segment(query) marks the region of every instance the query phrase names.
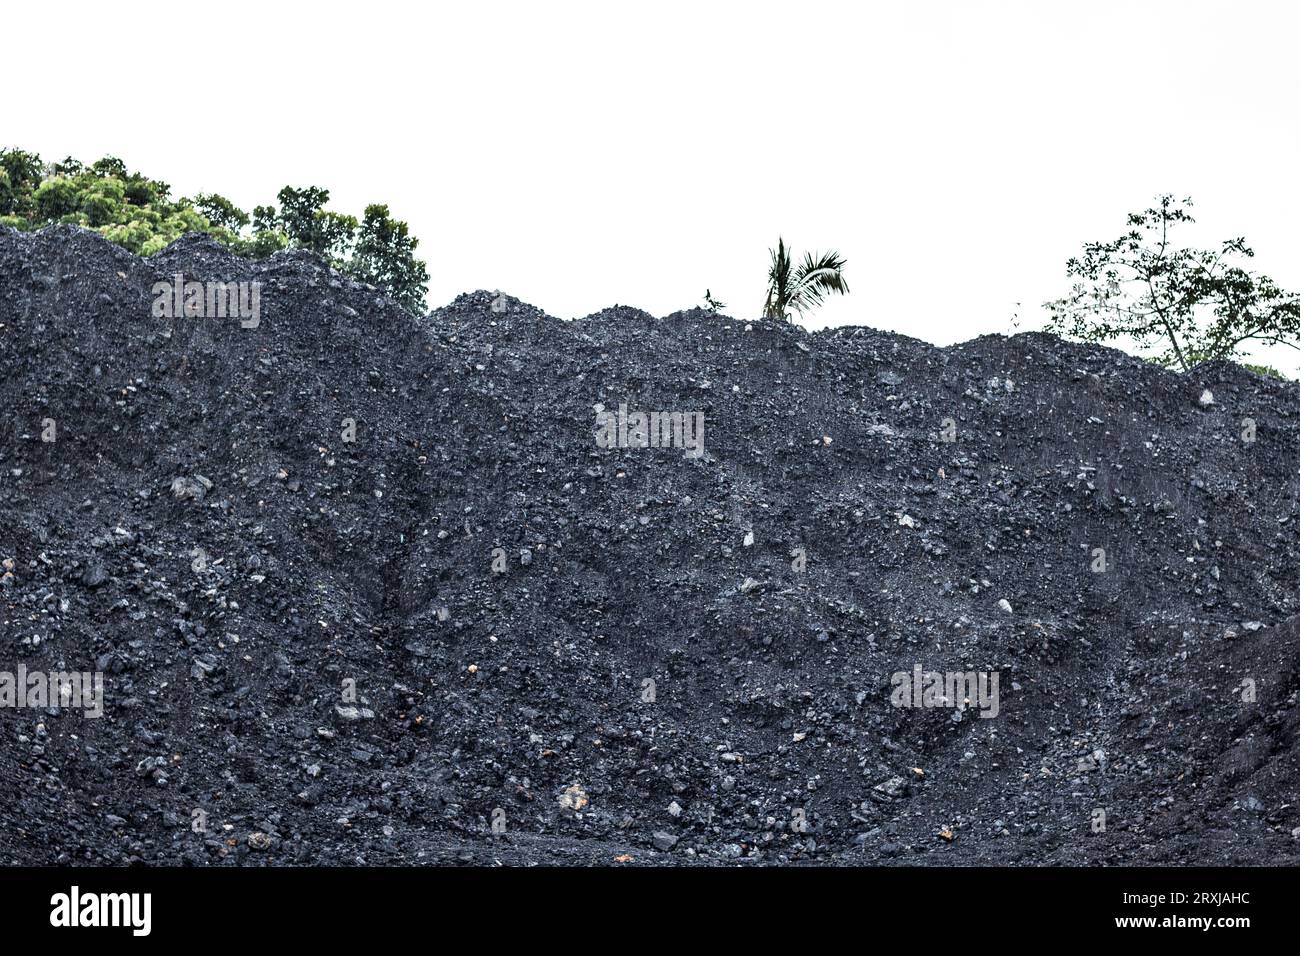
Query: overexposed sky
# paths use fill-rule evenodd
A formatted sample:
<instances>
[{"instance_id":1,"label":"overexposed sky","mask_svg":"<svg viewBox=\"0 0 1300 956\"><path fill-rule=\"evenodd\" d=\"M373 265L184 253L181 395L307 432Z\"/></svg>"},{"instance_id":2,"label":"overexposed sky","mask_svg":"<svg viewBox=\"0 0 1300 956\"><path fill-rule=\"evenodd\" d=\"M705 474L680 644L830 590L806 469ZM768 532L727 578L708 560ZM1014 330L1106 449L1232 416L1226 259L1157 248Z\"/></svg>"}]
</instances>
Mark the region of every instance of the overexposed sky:
<instances>
[{"instance_id":1,"label":"overexposed sky","mask_svg":"<svg viewBox=\"0 0 1300 956\"><path fill-rule=\"evenodd\" d=\"M1084 241L1118 236L1126 215L1164 191L1194 196L1201 242L1245 234L1257 251L1256 265L1288 288L1300 287L1300 89L1295 56L1300 6L1282 2L796 2L669 0L634 5L550 0L455 2L232 2L214 4L68 2L9 6L2 54L10 92L0 100L0 143L39 151L45 159L115 155L184 194L215 190L249 210L287 184L327 186L333 208L359 215L368 202L383 202L411 225L432 273L430 303L436 306L469 289L498 288L567 318L620 302L663 314L700 303L706 286L740 318L761 311L768 249L781 233L797 250L835 248L847 257L851 296L831 302L809 325L870 324L944 344L1010 328L1018 303L1022 329L1041 324L1041 301L1067 291L1064 262Z\"/></svg>"}]
</instances>

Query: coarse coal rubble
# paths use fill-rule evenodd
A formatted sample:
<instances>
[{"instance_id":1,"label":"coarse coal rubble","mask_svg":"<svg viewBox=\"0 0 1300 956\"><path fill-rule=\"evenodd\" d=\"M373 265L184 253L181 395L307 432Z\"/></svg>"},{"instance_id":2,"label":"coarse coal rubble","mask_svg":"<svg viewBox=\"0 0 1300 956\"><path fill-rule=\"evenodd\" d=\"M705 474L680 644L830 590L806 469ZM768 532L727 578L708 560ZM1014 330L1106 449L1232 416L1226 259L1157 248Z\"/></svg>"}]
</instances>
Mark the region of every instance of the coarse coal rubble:
<instances>
[{"instance_id":1,"label":"coarse coal rubble","mask_svg":"<svg viewBox=\"0 0 1300 956\"><path fill-rule=\"evenodd\" d=\"M74 226L27 234L0 228L0 671L102 673L102 716L12 693L0 709L0 862L124 864L1298 864L1300 471L1297 387L1219 363L1178 376L1121 353L1037 334L986 336L947 349L865 327L819 331L690 311L659 318L621 306L568 322L496 292L469 293L422 319L301 252L249 263L194 235L144 261ZM259 284L259 321L158 313L155 284L183 281ZM700 425L695 446L637 447L636 411L675 412Z\"/></svg>"}]
</instances>

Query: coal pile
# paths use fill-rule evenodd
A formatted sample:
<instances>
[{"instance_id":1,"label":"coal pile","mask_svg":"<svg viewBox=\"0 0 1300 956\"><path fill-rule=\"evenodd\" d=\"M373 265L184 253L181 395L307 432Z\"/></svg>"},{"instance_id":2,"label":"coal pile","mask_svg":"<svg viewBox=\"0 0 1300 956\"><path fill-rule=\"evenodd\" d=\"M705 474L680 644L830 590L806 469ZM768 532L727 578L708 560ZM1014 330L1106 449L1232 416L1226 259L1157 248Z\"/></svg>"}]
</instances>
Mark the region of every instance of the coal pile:
<instances>
[{"instance_id":1,"label":"coal pile","mask_svg":"<svg viewBox=\"0 0 1300 956\"><path fill-rule=\"evenodd\" d=\"M31 236L0 228L0 672L103 674L102 716L71 706L0 706L0 863L227 864L1298 864L1297 732L1300 727L1300 391L1227 364L1176 376L1124 354L1038 335L986 336L949 349L861 327L820 332L693 311L657 318L624 306L565 322L499 292L474 292L421 319L300 252L248 263L195 236L143 261L82 230L61 226ZM256 318L160 314L155 284L184 281L258 284ZM638 412L655 413L655 447L638 447Z\"/></svg>"}]
</instances>

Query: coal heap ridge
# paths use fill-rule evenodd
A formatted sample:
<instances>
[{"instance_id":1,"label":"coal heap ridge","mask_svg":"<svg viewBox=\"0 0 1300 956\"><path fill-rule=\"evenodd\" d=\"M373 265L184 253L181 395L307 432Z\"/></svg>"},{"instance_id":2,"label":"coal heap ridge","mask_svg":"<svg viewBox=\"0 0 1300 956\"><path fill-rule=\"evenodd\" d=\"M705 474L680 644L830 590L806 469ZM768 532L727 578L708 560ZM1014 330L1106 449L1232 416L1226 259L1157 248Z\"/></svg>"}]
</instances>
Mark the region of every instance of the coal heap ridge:
<instances>
[{"instance_id":1,"label":"coal heap ridge","mask_svg":"<svg viewBox=\"0 0 1300 956\"><path fill-rule=\"evenodd\" d=\"M658 319L623 306L570 322L483 290L419 318L302 252L245 262L203 237L187 237L146 261L72 226L30 234L0 229L0 671L100 671L105 677L101 718L66 708L0 706L0 862L201 865L491 863L772 864L1300 863L1298 775L1298 388L1222 363L1179 376L1118 352L1037 335L986 336L947 349L865 327L818 331L691 310ZM153 287L180 272L187 280L260 283L260 323L152 315ZM703 452L598 445L598 410L702 413ZM916 673L995 675L996 703L898 691Z\"/></svg>"}]
</instances>

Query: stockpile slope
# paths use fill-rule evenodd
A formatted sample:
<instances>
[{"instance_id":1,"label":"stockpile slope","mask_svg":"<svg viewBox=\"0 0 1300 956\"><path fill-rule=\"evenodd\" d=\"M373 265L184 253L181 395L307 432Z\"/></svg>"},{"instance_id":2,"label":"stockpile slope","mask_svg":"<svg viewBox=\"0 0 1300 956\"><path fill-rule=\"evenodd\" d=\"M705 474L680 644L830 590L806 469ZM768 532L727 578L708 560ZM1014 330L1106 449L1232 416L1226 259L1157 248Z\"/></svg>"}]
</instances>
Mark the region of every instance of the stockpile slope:
<instances>
[{"instance_id":1,"label":"stockpile slope","mask_svg":"<svg viewBox=\"0 0 1300 956\"><path fill-rule=\"evenodd\" d=\"M1297 533L1296 388L1223 364L1176 376L1122 354L1037 335L989 336L946 349L864 327L820 332L687 311L659 319L622 307L566 323L512 298L474 292L421 319L302 253L248 263L197 237L141 261L78 229L58 228L31 235L0 231L0 557L14 562L0 592L0 669L104 671L105 714L0 708L0 858L8 862L374 863L491 862L782 863L1296 862ZM154 283L185 280L260 283L260 322L152 315ZM600 447L598 414L621 409L703 415L701 449ZM894 706L897 676L916 670L997 675L997 707Z\"/></svg>"}]
</instances>

